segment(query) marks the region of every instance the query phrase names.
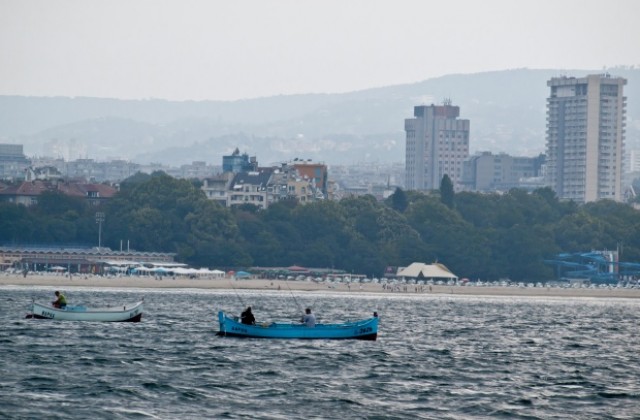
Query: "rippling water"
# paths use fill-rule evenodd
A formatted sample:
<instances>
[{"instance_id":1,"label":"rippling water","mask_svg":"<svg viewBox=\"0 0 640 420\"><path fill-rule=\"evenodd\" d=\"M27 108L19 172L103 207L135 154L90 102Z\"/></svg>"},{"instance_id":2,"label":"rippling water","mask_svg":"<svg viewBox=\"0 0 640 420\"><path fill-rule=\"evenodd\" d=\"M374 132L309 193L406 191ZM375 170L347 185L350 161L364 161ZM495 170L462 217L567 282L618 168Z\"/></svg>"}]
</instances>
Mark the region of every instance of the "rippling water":
<instances>
[{"instance_id":1,"label":"rippling water","mask_svg":"<svg viewBox=\"0 0 640 420\"><path fill-rule=\"evenodd\" d=\"M35 418L286 419L312 418L343 419L451 419L488 418L567 419L640 418L640 335L640 301L619 299L565 299L336 294L192 290L94 290L75 288L65 289L69 303L96 306L115 305L145 297L145 312L141 323L83 323L24 319L30 300L51 301L54 289L2 287L3 301L0 307L0 418ZM312 305L319 318L327 322L368 317L375 309L382 316L378 341L302 341L240 339L217 337L216 312L221 309L237 314L250 303L258 319L281 320L298 318L300 306Z\"/></svg>"}]
</instances>

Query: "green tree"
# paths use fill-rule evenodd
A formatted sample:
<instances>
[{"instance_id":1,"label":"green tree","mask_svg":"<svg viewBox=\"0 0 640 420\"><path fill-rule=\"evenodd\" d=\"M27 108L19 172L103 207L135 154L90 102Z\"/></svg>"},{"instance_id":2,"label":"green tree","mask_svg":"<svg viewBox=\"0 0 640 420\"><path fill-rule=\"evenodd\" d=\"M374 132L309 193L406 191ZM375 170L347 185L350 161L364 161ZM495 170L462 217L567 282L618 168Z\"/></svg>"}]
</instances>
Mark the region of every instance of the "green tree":
<instances>
[{"instance_id":1,"label":"green tree","mask_svg":"<svg viewBox=\"0 0 640 420\"><path fill-rule=\"evenodd\" d=\"M45 215L48 217L61 217L71 221L76 221L79 217L87 212L88 207L83 198L70 196L58 191L45 191L39 195L37 204L33 207L32 211L41 215Z\"/></svg>"},{"instance_id":2,"label":"green tree","mask_svg":"<svg viewBox=\"0 0 640 420\"><path fill-rule=\"evenodd\" d=\"M113 245L126 238L136 250L149 251L153 250L178 253L178 259L186 262L209 266L234 263L243 264L250 263L251 259L242 246L238 245L239 231L235 219L228 209L206 199L204 193L187 180L178 180L163 173L154 173L151 177L143 179L120 191L110 204L105 212L110 226L107 237Z\"/></svg>"},{"instance_id":3,"label":"green tree","mask_svg":"<svg viewBox=\"0 0 640 420\"><path fill-rule=\"evenodd\" d=\"M398 186L394 192L387 200L390 206L395 210L402 213L407 209L409 202L406 193L400 188Z\"/></svg>"},{"instance_id":4,"label":"green tree","mask_svg":"<svg viewBox=\"0 0 640 420\"><path fill-rule=\"evenodd\" d=\"M539 226L516 225L499 232L495 240L493 253L496 257L495 261L502 267L498 274L517 281L533 281L551 278L554 270L544 264L544 259L559 252L559 248L555 245L551 229Z\"/></svg>"},{"instance_id":5,"label":"green tree","mask_svg":"<svg viewBox=\"0 0 640 420\"><path fill-rule=\"evenodd\" d=\"M455 195L454 191L453 184L449 176L446 173L442 178L440 185L440 195L442 203L451 209L454 207L454 199Z\"/></svg>"},{"instance_id":6,"label":"green tree","mask_svg":"<svg viewBox=\"0 0 640 420\"><path fill-rule=\"evenodd\" d=\"M34 241L34 236L36 232L36 219L32 213L24 205L4 202L0 202L0 244L4 245L15 244L24 244Z\"/></svg>"}]
</instances>

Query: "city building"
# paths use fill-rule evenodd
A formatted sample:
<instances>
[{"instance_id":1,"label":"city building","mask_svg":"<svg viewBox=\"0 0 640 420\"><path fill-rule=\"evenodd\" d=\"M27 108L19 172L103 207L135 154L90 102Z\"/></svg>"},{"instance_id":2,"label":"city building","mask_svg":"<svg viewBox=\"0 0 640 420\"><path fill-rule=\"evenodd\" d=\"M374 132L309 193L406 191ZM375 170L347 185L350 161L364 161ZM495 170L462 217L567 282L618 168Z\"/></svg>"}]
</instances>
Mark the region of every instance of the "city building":
<instances>
[{"instance_id":1,"label":"city building","mask_svg":"<svg viewBox=\"0 0 640 420\"><path fill-rule=\"evenodd\" d=\"M14 185L10 185L0 188L0 201L4 201L27 206L38 204L38 197L45 192L56 192L68 196L81 198L91 205L97 206L107 200L111 199L117 192L116 188L105 184L83 183L55 179L49 180L35 179L31 181L25 181Z\"/></svg>"},{"instance_id":2,"label":"city building","mask_svg":"<svg viewBox=\"0 0 640 420\"><path fill-rule=\"evenodd\" d=\"M622 200L622 183L625 130L625 115L626 99L623 95L623 87L626 83L626 79L603 74L578 78L572 77L560 77L549 79L550 94L547 100L546 169L546 182L556 193L560 199L572 200L578 203L592 202L602 199Z\"/></svg>"},{"instance_id":3,"label":"city building","mask_svg":"<svg viewBox=\"0 0 640 420\"><path fill-rule=\"evenodd\" d=\"M231 182L233 181L234 173L230 172L225 172L204 179L201 189L205 192L206 197L219 203L223 206L227 208Z\"/></svg>"},{"instance_id":4,"label":"city building","mask_svg":"<svg viewBox=\"0 0 640 420\"><path fill-rule=\"evenodd\" d=\"M640 150L630 150L627 152L628 158L628 165L625 169L629 172L640 172Z\"/></svg>"},{"instance_id":5,"label":"city building","mask_svg":"<svg viewBox=\"0 0 640 420\"><path fill-rule=\"evenodd\" d=\"M490 192L505 192L513 188L528 188L532 186L543 187L545 182L541 178L543 164L545 159L544 154L537 157L516 157L502 153L495 155L490 152L481 152L470 157L464 162L462 184L465 190L469 191ZM539 179L538 183L533 182L534 179Z\"/></svg>"},{"instance_id":6,"label":"city building","mask_svg":"<svg viewBox=\"0 0 640 420\"><path fill-rule=\"evenodd\" d=\"M314 201L326 199L326 165L318 164L312 164L301 166L295 162L292 164L283 163L279 168L274 168L273 172L269 180L267 188L268 196L268 204L283 200L295 200L303 204ZM321 179L320 184L325 186L324 192L316 183L317 178ZM318 178L315 177L309 178L308 173L317 174Z\"/></svg>"},{"instance_id":7,"label":"city building","mask_svg":"<svg viewBox=\"0 0 640 420\"><path fill-rule=\"evenodd\" d=\"M31 161L23 154L23 145L19 144L0 144L0 179L7 180L11 180L24 179L25 175L25 170L31 165Z\"/></svg>"},{"instance_id":8,"label":"city building","mask_svg":"<svg viewBox=\"0 0 640 420\"><path fill-rule=\"evenodd\" d=\"M227 203L229 207L238 206L244 204L251 204L263 209L268 208L267 189L269 181L273 172L273 168L262 168L258 171L244 172L237 173L234 177L231 183Z\"/></svg>"},{"instance_id":9,"label":"city building","mask_svg":"<svg viewBox=\"0 0 640 420\"><path fill-rule=\"evenodd\" d=\"M373 195L379 200L384 200L395 192L396 188L400 188L404 189L404 184L406 171L404 162L387 163L379 162L362 162L349 165L331 165L330 169L331 173L331 179L329 183L329 198L338 200L343 198L364 195Z\"/></svg>"},{"instance_id":10,"label":"city building","mask_svg":"<svg viewBox=\"0 0 640 420\"><path fill-rule=\"evenodd\" d=\"M91 182L118 182L134 175L138 172L143 172L143 167L135 163L123 160L115 160L103 162L99 162L92 159L78 159L71 161L66 161L61 158L35 158L33 160L32 167L38 169L45 167L54 167L65 179L82 179Z\"/></svg>"},{"instance_id":11,"label":"city building","mask_svg":"<svg viewBox=\"0 0 640 420\"><path fill-rule=\"evenodd\" d=\"M223 172L231 172L233 173L248 172L257 170L257 161L255 157L250 157L245 153L240 155L239 149L236 148L232 154L230 155L223 156L222 161L223 159L222 168Z\"/></svg>"},{"instance_id":12,"label":"city building","mask_svg":"<svg viewBox=\"0 0 640 420\"><path fill-rule=\"evenodd\" d=\"M327 198L327 167L323 164L295 159L294 161L271 167L259 167L253 168L253 163L250 171L241 171L236 173L229 171L205 178L201 187L208 199L214 200L227 207L232 207L247 204L251 204L263 209L276 202L283 200L294 200L303 204ZM223 167L231 170L231 167L223 163ZM249 162L247 154L244 163ZM257 164L254 157L251 161Z\"/></svg>"},{"instance_id":13,"label":"city building","mask_svg":"<svg viewBox=\"0 0 640 420\"><path fill-rule=\"evenodd\" d=\"M305 160L294 159L289 165L297 171L299 177L310 181L324 194L325 199L327 195L327 189L328 175L327 166L322 163L315 163L310 160L305 161Z\"/></svg>"},{"instance_id":14,"label":"city building","mask_svg":"<svg viewBox=\"0 0 640 420\"><path fill-rule=\"evenodd\" d=\"M452 182L455 190L461 190L463 161L469 156L469 143L470 121L465 119L459 119L460 111L459 106L452 106L450 101L445 101L444 105L414 106L414 118L405 119L406 143L405 157L406 173L406 189L411 190L421 190L425 191L438 189L444 174L448 175Z\"/></svg>"}]
</instances>

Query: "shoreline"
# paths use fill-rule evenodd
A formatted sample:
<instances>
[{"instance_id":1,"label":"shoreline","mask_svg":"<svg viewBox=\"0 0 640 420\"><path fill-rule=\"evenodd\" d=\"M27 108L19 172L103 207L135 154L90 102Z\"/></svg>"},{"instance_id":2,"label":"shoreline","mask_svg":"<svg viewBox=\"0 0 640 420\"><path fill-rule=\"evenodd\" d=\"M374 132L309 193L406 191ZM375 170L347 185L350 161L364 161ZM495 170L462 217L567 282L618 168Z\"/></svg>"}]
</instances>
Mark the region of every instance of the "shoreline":
<instances>
[{"instance_id":1,"label":"shoreline","mask_svg":"<svg viewBox=\"0 0 640 420\"><path fill-rule=\"evenodd\" d=\"M0 275L0 286L47 286L63 288L68 287L127 288L179 289L186 288L203 289L304 291L311 292L324 291L346 293L366 293L414 295L508 296L555 297L619 298L640 299L640 289L608 288L588 289L590 288L502 287L491 286L485 287L436 285L430 286L400 285L392 290L375 283L332 284L290 280L213 278L199 279L139 277L105 277L77 275L70 278L65 275L31 275L25 276L13 274Z\"/></svg>"}]
</instances>

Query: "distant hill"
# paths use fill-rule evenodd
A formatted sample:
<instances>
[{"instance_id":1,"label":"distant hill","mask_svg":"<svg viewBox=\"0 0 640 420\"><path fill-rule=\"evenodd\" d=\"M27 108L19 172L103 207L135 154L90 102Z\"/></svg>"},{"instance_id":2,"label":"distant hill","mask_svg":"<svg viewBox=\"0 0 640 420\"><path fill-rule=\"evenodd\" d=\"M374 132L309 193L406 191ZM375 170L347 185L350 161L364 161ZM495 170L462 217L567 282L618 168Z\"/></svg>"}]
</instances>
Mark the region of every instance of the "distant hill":
<instances>
[{"instance_id":1,"label":"distant hill","mask_svg":"<svg viewBox=\"0 0 640 420\"><path fill-rule=\"evenodd\" d=\"M603 71L515 69L485 73L450 75L414 83L339 94L318 94L279 96L229 102L207 101L126 100L87 98L0 96L0 142L23 143L28 156L75 152L82 155L67 158L87 157L99 160L122 158L142 163L154 162L177 165L199 160L220 165L222 156L236 148L258 157L259 162L265 164L296 157L335 163L371 161L388 162L404 160L404 119L412 117L414 105L441 103L446 97L461 107L461 117L471 120L471 150L501 152L532 156L544 151L545 139L547 80L558 75L579 76ZM640 149L640 69L611 69L608 73L627 78L627 149ZM52 147L56 144L74 143L72 147Z\"/></svg>"}]
</instances>

